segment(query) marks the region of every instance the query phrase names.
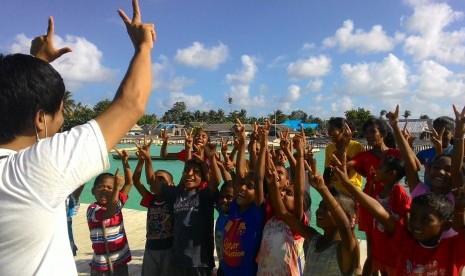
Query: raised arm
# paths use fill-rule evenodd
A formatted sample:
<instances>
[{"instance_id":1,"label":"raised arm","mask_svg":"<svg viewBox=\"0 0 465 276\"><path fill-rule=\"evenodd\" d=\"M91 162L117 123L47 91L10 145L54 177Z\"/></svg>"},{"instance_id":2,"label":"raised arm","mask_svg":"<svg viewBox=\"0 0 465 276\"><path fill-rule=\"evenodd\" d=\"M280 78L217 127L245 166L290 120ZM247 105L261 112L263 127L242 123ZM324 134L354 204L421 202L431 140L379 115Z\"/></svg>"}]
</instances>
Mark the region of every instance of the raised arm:
<instances>
[{"instance_id":1,"label":"raised arm","mask_svg":"<svg viewBox=\"0 0 465 276\"><path fill-rule=\"evenodd\" d=\"M124 177L125 181L123 186L121 190L121 192L128 196L129 192L133 185L132 171L129 165L128 161L129 155L126 150L122 150L120 153L117 149L115 149L121 157L121 159L124 171Z\"/></svg>"},{"instance_id":2,"label":"raised arm","mask_svg":"<svg viewBox=\"0 0 465 276\"><path fill-rule=\"evenodd\" d=\"M54 21L51 15L48 20L48 26L46 35L42 35L34 38L31 43L30 54L49 63L55 60L65 54L72 51L70 47L64 47L60 49L56 48L53 42L54 30Z\"/></svg>"},{"instance_id":3,"label":"raised arm","mask_svg":"<svg viewBox=\"0 0 465 276\"><path fill-rule=\"evenodd\" d=\"M460 113L453 104L453 109L455 114L456 120L456 124L454 136L454 150L452 155L451 166L451 173L452 189L459 188L463 186L464 182L463 170L464 148L465 122L465 106Z\"/></svg>"},{"instance_id":4,"label":"raised arm","mask_svg":"<svg viewBox=\"0 0 465 276\"><path fill-rule=\"evenodd\" d=\"M210 162L210 166L209 171L210 175L208 185L209 189L213 192L215 192L221 180L221 175L220 170L217 163L218 163L216 152L216 146L213 142L209 142L205 145L204 150L204 154L206 155Z\"/></svg>"},{"instance_id":5,"label":"raised arm","mask_svg":"<svg viewBox=\"0 0 465 276\"><path fill-rule=\"evenodd\" d=\"M305 133L302 127L301 135L296 135L293 140L296 152L296 159L295 174L293 182L294 188L294 216L300 220L303 216L304 213L303 208L303 201L305 190L305 162L306 164L305 158L306 154L305 153Z\"/></svg>"},{"instance_id":6,"label":"raised arm","mask_svg":"<svg viewBox=\"0 0 465 276\"><path fill-rule=\"evenodd\" d=\"M105 209L102 213L102 219L105 220L111 218L116 214L118 210L119 194L119 188L124 182L124 178L119 175L119 168L118 168L115 173L112 192L109 200L105 206Z\"/></svg>"},{"instance_id":7,"label":"raised arm","mask_svg":"<svg viewBox=\"0 0 465 276\"><path fill-rule=\"evenodd\" d=\"M141 180L142 168L144 165L144 158L140 152L138 151L136 154L138 158L138 162L134 171L133 176L133 182L134 186L141 196L144 198L149 191L148 191L142 183Z\"/></svg>"},{"instance_id":8,"label":"raised arm","mask_svg":"<svg viewBox=\"0 0 465 276\"><path fill-rule=\"evenodd\" d=\"M260 145L260 150L256 161L254 173L254 180L255 202L258 207L263 203L265 195L264 192L265 165L267 153L269 153L267 145L268 141L269 128L270 124L268 120L266 120L264 126L258 129L258 137Z\"/></svg>"},{"instance_id":9,"label":"raised arm","mask_svg":"<svg viewBox=\"0 0 465 276\"><path fill-rule=\"evenodd\" d=\"M388 233L391 234L395 231L395 223L394 219L390 217L390 215L379 202L375 199L366 194L351 183L346 173L343 165L341 166L332 168L333 172L336 173L342 184L350 194L354 197L356 201L381 223L382 223ZM342 164L334 154L333 157L337 164Z\"/></svg>"},{"instance_id":10,"label":"raised arm","mask_svg":"<svg viewBox=\"0 0 465 276\"><path fill-rule=\"evenodd\" d=\"M249 171L255 171L257 161L258 157L257 148L256 146L259 141L259 134L258 129L259 129L258 125L255 121L252 126L253 126L253 131L251 135L250 136L249 142L247 146L249 154Z\"/></svg>"},{"instance_id":11,"label":"raised arm","mask_svg":"<svg viewBox=\"0 0 465 276\"><path fill-rule=\"evenodd\" d=\"M103 112L97 116L96 120L102 132L108 150L114 147L121 139L134 125L144 113L147 102L150 95L151 85L151 52L156 35L155 36L154 24L141 23L141 14L137 0L132 0L133 12L133 17L131 21L122 10L117 10L126 27L128 33L134 46L135 52L125 76L120 85L113 101L109 107Z\"/></svg>"},{"instance_id":12,"label":"raised arm","mask_svg":"<svg viewBox=\"0 0 465 276\"><path fill-rule=\"evenodd\" d=\"M419 183L420 181L418 174L417 165L417 159L414 153L402 134L400 129L398 125L399 111L399 105L397 105L394 112L388 112L385 116L389 119L389 123L393 130L394 137L404 160L405 164L406 181L409 187L409 191L412 192Z\"/></svg>"},{"instance_id":13,"label":"raised arm","mask_svg":"<svg viewBox=\"0 0 465 276\"><path fill-rule=\"evenodd\" d=\"M281 131L280 134L280 147L286 156L288 160L290 165L291 171L295 171L296 161L291 149L291 144L289 138L289 132L288 130L286 131Z\"/></svg>"},{"instance_id":14,"label":"raised arm","mask_svg":"<svg viewBox=\"0 0 465 276\"><path fill-rule=\"evenodd\" d=\"M277 216L285 222L290 228L298 233L306 239L312 239L318 232L314 229L308 226L301 222L301 220L296 218L293 214L289 213L283 203L279 188L277 171L274 165L270 155L267 150L266 157L266 171L265 175L267 188L271 202ZM293 200L296 200L295 195ZM303 194L302 199L303 201Z\"/></svg>"}]
</instances>

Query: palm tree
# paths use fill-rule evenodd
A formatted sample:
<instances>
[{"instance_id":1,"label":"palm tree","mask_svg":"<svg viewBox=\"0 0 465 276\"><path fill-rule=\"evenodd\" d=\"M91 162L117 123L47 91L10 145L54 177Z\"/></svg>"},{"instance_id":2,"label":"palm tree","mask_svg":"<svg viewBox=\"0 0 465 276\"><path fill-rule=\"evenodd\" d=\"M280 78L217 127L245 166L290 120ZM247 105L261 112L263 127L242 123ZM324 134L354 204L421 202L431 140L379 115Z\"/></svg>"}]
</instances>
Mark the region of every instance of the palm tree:
<instances>
[{"instance_id":1,"label":"palm tree","mask_svg":"<svg viewBox=\"0 0 465 276\"><path fill-rule=\"evenodd\" d=\"M412 116L411 115L411 112L409 110L405 110L404 115L402 115L407 121L408 117Z\"/></svg>"},{"instance_id":2,"label":"palm tree","mask_svg":"<svg viewBox=\"0 0 465 276\"><path fill-rule=\"evenodd\" d=\"M383 110L380 111L380 118L384 117L387 113L387 111L383 109Z\"/></svg>"},{"instance_id":3,"label":"palm tree","mask_svg":"<svg viewBox=\"0 0 465 276\"><path fill-rule=\"evenodd\" d=\"M229 110L230 114L232 112L232 108L233 98L232 97L228 97Z\"/></svg>"},{"instance_id":4,"label":"palm tree","mask_svg":"<svg viewBox=\"0 0 465 276\"><path fill-rule=\"evenodd\" d=\"M71 92L66 90L64 94L63 101L63 109L64 115L65 117L69 117L72 116L76 107L76 103L75 102L73 98L72 100L72 96Z\"/></svg>"}]
</instances>

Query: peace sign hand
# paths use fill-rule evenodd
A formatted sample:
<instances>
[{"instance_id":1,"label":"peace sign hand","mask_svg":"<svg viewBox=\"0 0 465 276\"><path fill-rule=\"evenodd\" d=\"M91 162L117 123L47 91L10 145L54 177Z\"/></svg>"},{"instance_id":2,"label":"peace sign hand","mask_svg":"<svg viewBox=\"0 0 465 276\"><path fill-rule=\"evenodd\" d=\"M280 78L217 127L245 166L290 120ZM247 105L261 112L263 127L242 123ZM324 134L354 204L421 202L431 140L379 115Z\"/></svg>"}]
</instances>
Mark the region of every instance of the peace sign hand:
<instances>
[{"instance_id":1,"label":"peace sign hand","mask_svg":"<svg viewBox=\"0 0 465 276\"><path fill-rule=\"evenodd\" d=\"M132 0L133 12L133 17L131 21L122 9L118 9L118 13L126 26L127 30L135 49L138 50L144 48L152 49L153 43L156 39L155 27L154 24L142 23L141 20L141 15L139 7L138 0Z\"/></svg>"}]
</instances>

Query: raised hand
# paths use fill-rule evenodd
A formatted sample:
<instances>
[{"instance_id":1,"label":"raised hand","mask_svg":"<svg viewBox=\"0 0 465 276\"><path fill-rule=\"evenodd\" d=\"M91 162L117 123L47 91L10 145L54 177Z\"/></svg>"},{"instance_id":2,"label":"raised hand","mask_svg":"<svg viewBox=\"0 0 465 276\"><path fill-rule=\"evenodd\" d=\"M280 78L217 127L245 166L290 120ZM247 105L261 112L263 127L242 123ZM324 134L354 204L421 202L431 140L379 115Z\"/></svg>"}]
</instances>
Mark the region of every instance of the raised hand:
<instances>
[{"instance_id":1,"label":"raised hand","mask_svg":"<svg viewBox=\"0 0 465 276\"><path fill-rule=\"evenodd\" d=\"M126 164L128 161L129 155L127 151L123 149L124 150L120 151L116 148L113 149L118 153L118 154L121 158L123 164Z\"/></svg>"},{"instance_id":2,"label":"raised hand","mask_svg":"<svg viewBox=\"0 0 465 276\"><path fill-rule=\"evenodd\" d=\"M288 150L289 150L291 146L290 144L291 144L288 138L289 132L290 131L280 131L279 135L280 137L280 147L283 151Z\"/></svg>"},{"instance_id":3,"label":"raised hand","mask_svg":"<svg viewBox=\"0 0 465 276\"><path fill-rule=\"evenodd\" d=\"M186 130L185 135L185 146L186 150L191 150L193 146L193 139L192 135L193 131L193 127L188 133Z\"/></svg>"},{"instance_id":4,"label":"raised hand","mask_svg":"<svg viewBox=\"0 0 465 276\"><path fill-rule=\"evenodd\" d=\"M404 137L407 141L411 148L412 146L413 148L413 142L416 138L417 137L413 137L408 130L408 129L403 128L405 129L401 131L403 132L401 132Z\"/></svg>"},{"instance_id":5,"label":"raised hand","mask_svg":"<svg viewBox=\"0 0 465 276\"><path fill-rule=\"evenodd\" d=\"M298 156L305 157L305 134L302 130L301 133L294 136L293 141L294 147L296 150L297 157Z\"/></svg>"},{"instance_id":6,"label":"raised hand","mask_svg":"<svg viewBox=\"0 0 465 276\"><path fill-rule=\"evenodd\" d=\"M443 140L442 142L443 135L445 131L445 130L444 126L439 133L433 128L431 138L430 136L430 140L434 146L438 151L442 152L442 146Z\"/></svg>"},{"instance_id":7,"label":"raised hand","mask_svg":"<svg viewBox=\"0 0 465 276\"><path fill-rule=\"evenodd\" d=\"M128 33L133 44L135 49L138 50L145 47L152 50L153 43L156 39L155 27L154 24L142 23L141 20L141 15L139 7L138 0L132 0L133 14L132 20L127 16L123 10L118 9L118 13L126 26Z\"/></svg>"},{"instance_id":8,"label":"raised hand","mask_svg":"<svg viewBox=\"0 0 465 276\"><path fill-rule=\"evenodd\" d=\"M125 180L125 178L123 176L119 175L119 168L117 168L114 175L114 182L113 187L114 191L117 190L119 190L122 185L124 184Z\"/></svg>"},{"instance_id":9,"label":"raised hand","mask_svg":"<svg viewBox=\"0 0 465 276\"><path fill-rule=\"evenodd\" d=\"M228 155L228 151L229 137L225 140L223 139L225 138L221 137L221 153L225 161L228 160L229 160Z\"/></svg>"},{"instance_id":10,"label":"raised hand","mask_svg":"<svg viewBox=\"0 0 465 276\"><path fill-rule=\"evenodd\" d=\"M462 112L460 112L457 110L455 105L453 105L453 108L456 119L455 118L456 123L456 127L454 135L455 138L459 139L463 139L465 132L465 106L462 110Z\"/></svg>"},{"instance_id":11,"label":"raised hand","mask_svg":"<svg viewBox=\"0 0 465 276\"><path fill-rule=\"evenodd\" d=\"M168 140L170 137L168 133L166 127L165 129L161 129L159 136L163 141L168 141Z\"/></svg>"},{"instance_id":12,"label":"raised hand","mask_svg":"<svg viewBox=\"0 0 465 276\"><path fill-rule=\"evenodd\" d=\"M236 135L240 142L245 142L245 128L241 122L239 118L236 118L236 122L235 129Z\"/></svg>"},{"instance_id":13,"label":"raised hand","mask_svg":"<svg viewBox=\"0 0 465 276\"><path fill-rule=\"evenodd\" d=\"M210 142L208 142L204 148L204 152L206 156L210 159L215 158L216 152L216 145L214 143ZM197 154L196 152L195 154Z\"/></svg>"},{"instance_id":14,"label":"raised hand","mask_svg":"<svg viewBox=\"0 0 465 276\"><path fill-rule=\"evenodd\" d=\"M135 144L135 145L140 153L141 155L142 153L143 158L148 161L151 161L151 158L150 147L152 143L152 140L147 140L145 134L144 137L144 143L143 145L139 145L136 141Z\"/></svg>"},{"instance_id":15,"label":"raised hand","mask_svg":"<svg viewBox=\"0 0 465 276\"><path fill-rule=\"evenodd\" d=\"M72 49L68 47L64 47L60 49L56 48L53 42L54 30L54 25L53 16L49 16L48 23L47 34L45 35L38 36L33 39L31 43L30 54L47 62L52 62L56 59L65 54L72 51Z\"/></svg>"},{"instance_id":16,"label":"raised hand","mask_svg":"<svg viewBox=\"0 0 465 276\"><path fill-rule=\"evenodd\" d=\"M386 114L386 118L389 119L389 124L392 126L396 125L398 123L399 117L399 105L396 105L396 108L394 112L391 112L391 111Z\"/></svg>"}]
</instances>

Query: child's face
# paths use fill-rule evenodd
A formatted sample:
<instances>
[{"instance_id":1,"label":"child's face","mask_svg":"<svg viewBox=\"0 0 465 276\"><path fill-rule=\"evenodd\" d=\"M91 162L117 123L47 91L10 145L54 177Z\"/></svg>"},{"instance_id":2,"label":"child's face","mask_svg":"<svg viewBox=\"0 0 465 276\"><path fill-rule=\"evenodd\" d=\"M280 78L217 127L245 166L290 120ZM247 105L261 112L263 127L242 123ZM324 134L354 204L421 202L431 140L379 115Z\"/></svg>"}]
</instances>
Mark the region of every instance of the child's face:
<instances>
[{"instance_id":1,"label":"child's face","mask_svg":"<svg viewBox=\"0 0 465 276\"><path fill-rule=\"evenodd\" d=\"M332 228L336 227L336 224L331 214L323 200L320 203L318 208L315 213L316 217L316 225L319 227L323 229Z\"/></svg>"},{"instance_id":2,"label":"child's face","mask_svg":"<svg viewBox=\"0 0 465 276\"><path fill-rule=\"evenodd\" d=\"M376 125L371 125L366 128L364 134L366 139L369 146L379 145L383 140L383 136Z\"/></svg>"},{"instance_id":3,"label":"child's face","mask_svg":"<svg viewBox=\"0 0 465 276\"><path fill-rule=\"evenodd\" d=\"M335 143L341 140L343 136L343 133L341 129L336 127L332 125L329 125L328 132L329 138L330 136L331 141Z\"/></svg>"},{"instance_id":4,"label":"child's face","mask_svg":"<svg viewBox=\"0 0 465 276\"><path fill-rule=\"evenodd\" d=\"M391 183L393 180L393 173L382 161L380 165L376 170L375 181L387 184Z\"/></svg>"},{"instance_id":5,"label":"child's face","mask_svg":"<svg viewBox=\"0 0 465 276\"><path fill-rule=\"evenodd\" d=\"M286 208L288 212L293 213L294 211L294 189L293 185L290 185L286 187L281 191L281 196L283 203Z\"/></svg>"},{"instance_id":6,"label":"child's face","mask_svg":"<svg viewBox=\"0 0 465 276\"><path fill-rule=\"evenodd\" d=\"M280 149L278 151L277 149L275 153L276 157L276 160L284 164L288 161L287 157L284 152Z\"/></svg>"},{"instance_id":7,"label":"child's face","mask_svg":"<svg viewBox=\"0 0 465 276\"><path fill-rule=\"evenodd\" d=\"M450 145L450 141L452 138L453 134L451 130L447 128L442 124L437 124L439 125L433 125L434 130L439 134L441 133L444 128L444 132L442 136L442 142L443 142L442 146L445 147L449 146Z\"/></svg>"},{"instance_id":8,"label":"child's face","mask_svg":"<svg viewBox=\"0 0 465 276\"><path fill-rule=\"evenodd\" d=\"M154 175L154 179L156 183L161 183L162 185L165 184L169 186L173 186L170 175L167 173L163 171L156 171ZM154 185L150 185L150 190L153 194L155 192L154 187Z\"/></svg>"},{"instance_id":9,"label":"child's face","mask_svg":"<svg viewBox=\"0 0 465 276\"><path fill-rule=\"evenodd\" d=\"M198 166L192 163L188 163L190 164L186 164L183 174L182 180L185 188L186 190L190 190L197 189L200 185L202 181L202 174L200 164Z\"/></svg>"},{"instance_id":10,"label":"child's face","mask_svg":"<svg viewBox=\"0 0 465 276\"><path fill-rule=\"evenodd\" d=\"M252 177L247 177L240 186L238 192L237 196L236 201L239 206L244 207L248 206L254 202L255 191L254 190L254 183Z\"/></svg>"},{"instance_id":11,"label":"child's face","mask_svg":"<svg viewBox=\"0 0 465 276\"><path fill-rule=\"evenodd\" d=\"M219 206L221 209L223 213L227 214L229 213L230 205L234 197L233 192L233 188L231 187L227 187L229 188L225 188L221 189L218 201Z\"/></svg>"},{"instance_id":12,"label":"child's face","mask_svg":"<svg viewBox=\"0 0 465 276\"><path fill-rule=\"evenodd\" d=\"M193 138L193 141L195 145L200 145L205 146L207 144L208 140L208 135L203 131L199 131L196 133L195 134Z\"/></svg>"},{"instance_id":13,"label":"child's face","mask_svg":"<svg viewBox=\"0 0 465 276\"><path fill-rule=\"evenodd\" d=\"M436 159L431 165L429 171L428 178L431 185L431 191L435 193L446 194L451 191L451 158L446 156Z\"/></svg>"},{"instance_id":14,"label":"child's face","mask_svg":"<svg viewBox=\"0 0 465 276\"><path fill-rule=\"evenodd\" d=\"M287 175L287 170L285 167L281 166L276 166L277 176L278 174L278 179L279 190L282 191L289 183Z\"/></svg>"},{"instance_id":15,"label":"child's face","mask_svg":"<svg viewBox=\"0 0 465 276\"><path fill-rule=\"evenodd\" d=\"M110 201L112 192L113 190L114 183L114 179L111 177L107 177L103 178L101 183L98 184L94 187L92 192L95 197L96 200L99 205L104 206Z\"/></svg>"},{"instance_id":16,"label":"child's face","mask_svg":"<svg viewBox=\"0 0 465 276\"><path fill-rule=\"evenodd\" d=\"M444 229L443 225L444 221L437 216L432 208L421 204L415 204L415 203L411 205L410 216L408 224L408 228L415 239L420 242L424 245L435 245L439 239Z\"/></svg>"}]
</instances>

